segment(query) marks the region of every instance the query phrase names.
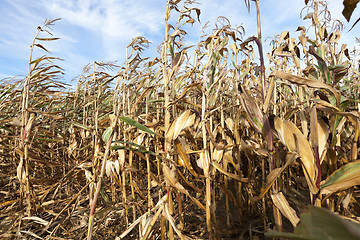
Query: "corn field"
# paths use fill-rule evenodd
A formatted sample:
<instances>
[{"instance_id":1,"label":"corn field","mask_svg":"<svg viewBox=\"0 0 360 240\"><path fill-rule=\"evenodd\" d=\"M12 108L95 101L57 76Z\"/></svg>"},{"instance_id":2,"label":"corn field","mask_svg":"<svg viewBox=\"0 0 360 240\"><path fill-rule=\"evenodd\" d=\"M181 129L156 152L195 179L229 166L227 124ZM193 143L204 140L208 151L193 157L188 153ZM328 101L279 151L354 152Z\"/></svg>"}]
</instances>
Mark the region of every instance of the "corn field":
<instances>
[{"instance_id":1,"label":"corn field","mask_svg":"<svg viewBox=\"0 0 360 240\"><path fill-rule=\"evenodd\" d=\"M60 40L51 34L51 29L58 19L45 21L38 31L31 46L28 75L23 79L2 79L0 86L0 239L280 239L360 239L360 191L360 163L358 159L359 119L359 69L358 52L338 43L343 25L331 19L324 1L305 1L307 5L301 12L305 21L312 21L312 28L299 27L293 37L288 31L280 33L270 41L270 52L264 54L258 0L254 1L258 19L258 35L247 37L245 27L233 27L227 17L219 17L211 33L201 36L198 45L190 46L185 45L186 29L199 20L201 12L193 0L173 1L168 0L165 13L164 38L157 55L152 58L143 58L142 53L151 44L145 37L137 37L126 47L126 61L122 67L110 62L95 62L88 64L78 78L76 87L71 90L62 81L61 58L52 56L46 49L47 42ZM245 1L245 6L250 7L251 1Z\"/></svg>"}]
</instances>

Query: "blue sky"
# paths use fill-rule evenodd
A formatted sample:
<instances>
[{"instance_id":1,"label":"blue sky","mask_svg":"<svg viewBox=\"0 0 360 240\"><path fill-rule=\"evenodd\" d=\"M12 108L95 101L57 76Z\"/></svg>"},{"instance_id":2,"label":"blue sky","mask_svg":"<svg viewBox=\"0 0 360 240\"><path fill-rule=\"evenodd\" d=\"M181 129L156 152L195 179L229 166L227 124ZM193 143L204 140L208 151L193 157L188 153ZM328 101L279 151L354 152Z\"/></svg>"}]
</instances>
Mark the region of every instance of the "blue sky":
<instances>
[{"instance_id":1,"label":"blue sky","mask_svg":"<svg viewBox=\"0 0 360 240\"><path fill-rule=\"evenodd\" d=\"M154 57L156 53L156 46L163 41L165 0L136 0L130 1L117 0L0 0L0 79L13 76L26 76L28 69L29 48L36 33L36 27L42 25L45 19L63 18L53 26L54 37L60 37L60 40L44 44L53 56L60 57L66 61L57 64L66 70L64 78L67 83L80 74L85 65L94 61L117 61L118 65L122 66L125 58L125 48L135 36L143 36L152 42L149 49L145 51L143 55ZM196 44L201 34L202 25L209 21L211 28L218 16L224 16L228 18L232 25L241 25L246 29L245 38L256 34L256 10L254 2L251 2L251 10L249 14L243 0L198 0L200 4L194 6L201 9L200 24L196 22L186 38L186 45ZM307 27L311 24L309 20L301 20L300 12L304 6L304 0L260 0L262 29L263 39L279 34L283 31L289 31L291 36L296 38L299 34L294 31L301 25ZM340 42L347 43L350 48L360 45L355 40L360 24L355 27L351 32L347 33L354 21L360 16L359 9L355 10L353 20L348 24L341 13L343 8L341 0L329 0L329 8L333 18L338 19L344 23L345 28ZM268 50L269 41L262 44Z\"/></svg>"}]
</instances>

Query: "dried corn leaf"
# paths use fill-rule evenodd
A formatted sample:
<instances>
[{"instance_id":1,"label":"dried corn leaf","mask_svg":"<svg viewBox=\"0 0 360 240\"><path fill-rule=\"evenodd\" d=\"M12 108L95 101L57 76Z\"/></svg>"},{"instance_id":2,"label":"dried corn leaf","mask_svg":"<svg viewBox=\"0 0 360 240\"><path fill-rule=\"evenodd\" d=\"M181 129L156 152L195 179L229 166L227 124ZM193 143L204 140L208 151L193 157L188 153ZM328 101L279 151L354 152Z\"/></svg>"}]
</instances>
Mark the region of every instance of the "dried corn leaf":
<instances>
[{"instance_id":1,"label":"dried corn leaf","mask_svg":"<svg viewBox=\"0 0 360 240\"><path fill-rule=\"evenodd\" d=\"M289 153L286 157L286 162L283 167L279 168L276 168L270 172L266 179L267 181L266 186L261 189L261 192L259 196L251 198L251 201L258 201L262 199L271 187L275 181L286 168L288 166L299 156L295 153Z\"/></svg>"},{"instance_id":2,"label":"dried corn leaf","mask_svg":"<svg viewBox=\"0 0 360 240\"><path fill-rule=\"evenodd\" d=\"M227 126L233 134L235 127L235 126L234 122L232 118L227 118L225 121L225 122Z\"/></svg>"},{"instance_id":3,"label":"dried corn leaf","mask_svg":"<svg viewBox=\"0 0 360 240\"><path fill-rule=\"evenodd\" d=\"M263 105L263 109L264 113L267 113L271 98L274 92L275 84L275 82L273 78L270 78L270 83L268 88L267 91L266 97Z\"/></svg>"},{"instance_id":4,"label":"dried corn leaf","mask_svg":"<svg viewBox=\"0 0 360 240\"><path fill-rule=\"evenodd\" d=\"M90 130L90 128L82 124L76 122L72 122L73 126L75 126L86 130Z\"/></svg>"},{"instance_id":5,"label":"dried corn leaf","mask_svg":"<svg viewBox=\"0 0 360 240\"><path fill-rule=\"evenodd\" d=\"M336 99L337 103L337 105L340 105L340 100L341 96L339 92L339 91L328 85L320 81L307 78L301 77L287 73L280 71L276 70L270 74L273 76L290 81L290 82L295 84L305 86L303 85L313 88L320 89L324 89L329 91L333 93Z\"/></svg>"},{"instance_id":6,"label":"dried corn leaf","mask_svg":"<svg viewBox=\"0 0 360 240\"><path fill-rule=\"evenodd\" d=\"M9 123L10 125L19 127L23 125L22 124L21 121L17 118L12 118L12 119Z\"/></svg>"},{"instance_id":7,"label":"dried corn leaf","mask_svg":"<svg viewBox=\"0 0 360 240\"><path fill-rule=\"evenodd\" d=\"M289 35L289 31L283 31L280 35L279 42L283 42L281 41L286 40L290 37Z\"/></svg>"},{"instance_id":8,"label":"dried corn leaf","mask_svg":"<svg viewBox=\"0 0 360 240\"><path fill-rule=\"evenodd\" d=\"M27 234L33 237L33 238L42 239L43 239L43 238L34 233L30 231L22 231L24 230L18 232L20 233L19 235L21 235L21 233L25 233L26 234Z\"/></svg>"},{"instance_id":9,"label":"dried corn leaf","mask_svg":"<svg viewBox=\"0 0 360 240\"><path fill-rule=\"evenodd\" d=\"M311 143L313 147L318 147L318 126L319 128L318 124L317 113L316 108L314 104L313 103L310 112L310 137Z\"/></svg>"},{"instance_id":10,"label":"dried corn leaf","mask_svg":"<svg viewBox=\"0 0 360 240\"><path fill-rule=\"evenodd\" d=\"M164 163L162 163L163 171L165 178L169 184L177 189L182 193L189 195L188 191L180 184L178 180L176 175L176 171L175 169L171 169Z\"/></svg>"},{"instance_id":11,"label":"dried corn leaf","mask_svg":"<svg viewBox=\"0 0 360 240\"><path fill-rule=\"evenodd\" d=\"M24 184L26 180L26 174L25 169L23 165L23 162L25 162L21 159L17 168L17 178L18 178L20 183Z\"/></svg>"},{"instance_id":12,"label":"dried corn leaf","mask_svg":"<svg viewBox=\"0 0 360 240\"><path fill-rule=\"evenodd\" d=\"M243 182L248 182L248 179L246 178L240 178L238 175L230 173L223 169L218 163L214 162L212 162L212 164L217 170L230 178L232 178L238 181Z\"/></svg>"},{"instance_id":13,"label":"dried corn leaf","mask_svg":"<svg viewBox=\"0 0 360 240\"><path fill-rule=\"evenodd\" d=\"M239 50L236 45L236 43L234 43L229 46L229 48L234 52L232 53L237 54Z\"/></svg>"},{"instance_id":14,"label":"dried corn leaf","mask_svg":"<svg viewBox=\"0 0 360 240\"><path fill-rule=\"evenodd\" d=\"M170 142L178 137L182 131L188 128L194 124L196 115L194 112L192 115L190 110L187 110L181 114L176 120L174 120L170 127L166 132L165 138L167 142Z\"/></svg>"},{"instance_id":15,"label":"dried corn leaf","mask_svg":"<svg viewBox=\"0 0 360 240\"><path fill-rule=\"evenodd\" d=\"M360 160L354 162L352 162L345 165L339 169L337 170L332 174L322 183L320 188L321 190L321 194L330 194L339 191L347 189L356 185L360 185Z\"/></svg>"},{"instance_id":16,"label":"dried corn leaf","mask_svg":"<svg viewBox=\"0 0 360 240\"><path fill-rule=\"evenodd\" d=\"M145 133L141 133L141 134L137 136L134 142L135 143L140 146L142 145L144 141Z\"/></svg>"},{"instance_id":17,"label":"dried corn leaf","mask_svg":"<svg viewBox=\"0 0 360 240\"><path fill-rule=\"evenodd\" d=\"M178 180L176 175L176 171L174 169L170 169L165 163L162 163L163 168L163 172L166 180L170 185L178 190L182 193L186 195L201 209L205 210L205 208L196 198L192 197L186 189L182 186Z\"/></svg>"},{"instance_id":18,"label":"dried corn leaf","mask_svg":"<svg viewBox=\"0 0 360 240\"><path fill-rule=\"evenodd\" d=\"M263 123L263 115L260 109L255 101L253 97L250 96L242 86L240 86L239 89L241 93L240 97L240 101L247 115L246 114L247 119L259 133L262 133Z\"/></svg>"},{"instance_id":19,"label":"dried corn leaf","mask_svg":"<svg viewBox=\"0 0 360 240\"><path fill-rule=\"evenodd\" d=\"M222 159L224 155L224 149L219 149L215 148L212 155L212 160L218 162L220 162Z\"/></svg>"},{"instance_id":20,"label":"dried corn leaf","mask_svg":"<svg viewBox=\"0 0 360 240\"><path fill-rule=\"evenodd\" d=\"M288 46L283 44L281 45L274 51L274 55L276 56L285 57L291 57L292 55L286 51L284 50L288 48Z\"/></svg>"},{"instance_id":21,"label":"dried corn leaf","mask_svg":"<svg viewBox=\"0 0 360 240\"><path fill-rule=\"evenodd\" d=\"M198 177L198 175L194 170L191 165L189 158L183 145L178 139L175 139L174 143L176 148L177 153L179 154L179 158L183 159L182 160L182 162L188 170L193 176Z\"/></svg>"},{"instance_id":22,"label":"dried corn leaf","mask_svg":"<svg viewBox=\"0 0 360 240\"><path fill-rule=\"evenodd\" d=\"M188 240L188 239L190 240L191 239L182 234L180 230L177 227L175 223L175 220L174 219L169 212L168 206L169 205L165 204L164 211L163 210L163 215L170 223L170 224L176 233L177 233L181 240Z\"/></svg>"},{"instance_id":23,"label":"dried corn leaf","mask_svg":"<svg viewBox=\"0 0 360 240\"><path fill-rule=\"evenodd\" d=\"M146 239L148 238L155 223L162 212L163 211L163 207L160 207L155 214L156 215L152 215L147 218L146 221L145 227L144 227L142 232L143 234L142 239Z\"/></svg>"},{"instance_id":24,"label":"dried corn leaf","mask_svg":"<svg viewBox=\"0 0 360 240\"><path fill-rule=\"evenodd\" d=\"M210 159L208 155L208 151L206 155L205 152L206 151L201 151L200 153L200 157L197 161L197 164L199 168L203 169L205 174L207 174L209 169Z\"/></svg>"},{"instance_id":25,"label":"dried corn leaf","mask_svg":"<svg viewBox=\"0 0 360 240\"><path fill-rule=\"evenodd\" d=\"M277 192L279 193L271 194L271 197L274 204L281 212L292 224L295 228L296 226L300 220L296 213L296 212L289 204L282 192Z\"/></svg>"},{"instance_id":26,"label":"dried corn leaf","mask_svg":"<svg viewBox=\"0 0 360 240\"><path fill-rule=\"evenodd\" d=\"M36 223L46 226L49 222L41 218L34 216L32 217L23 217L22 220L31 220L35 222Z\"/></svg>"},{"instance_id":27,"label":"dried corn leaf","mask_svg":"<svg viewBox=\"0 0 360 240\"><path fill-rule=\"evenodd\" d=\"M130 233L133 228L142 221L143 218L147 218L146 217L148 214L148 212L147 212L141 216L132 223L119 237L116 237L116 239L122 239L129 233ZM156 206L151 209L150 212L157 210L157 212L162 212L164 205L168 198L168 196L166 193L159 201ZM158 213L154 214L157 215L157 214Z\"/></svg>"},{"instance_id":28,"label":"dried corn leaf","mask_svg":"<svg viewBox=\"0 0 360 240\"><path fill-rule=\"evenodd\" d=\"M318 121L318 138L319 156L321 160L323 160L326 154L327 148L326 149L327 141L329 136L330 130L329 132L329 127L324 120L320 118Z\"/></svg>"},{"instance_id":29,"label":"dried corn leaf","mask_svg":"<svg viewBox=\"0 0 360 240\"><path fill-rule=\"evenodd\" d=\"M303 167L304 173L310 190L313 194L317 193L317 189L315 185L316 174L315 161L312 149L309 143L306 138L301 132L295 125L295 124L290 121L282 120L281 118L275 117L274 120L274 127L277 133L277 135L282 142L288 149L291 152L296 152L300 156Z\"/></svg>"},{"instance_id":30,"label":"dried corn leaf","mask_svg":"<svg viewBox=\"0 0 360 240\"><path fill-rule=\"evenodd\" d=\"M355 122L358 118L359 120L359 113L357 112L344 112L342 111L337 107L333 105L332 104L322 100L315 99L317 109L335 114L342 116L346 116L347 117L351 120Z\"/></svg>"},{"instance_id":31,"label":"dried corn leaf","mask_svg":"<svg viewBox=\"0 0 360 240\"><path fill-rule=\"evenodd\" d=\"M115 172L115 167L114 162L110 161L107 161L106 164L106 173L107 177L110 177L113 172Z\"/></svg>"},{"instance_id":32,"label":"dried corn leaf","mask_svg":"<svg viewBox=\"0 0 360 240\"><path fill-rule=\"evenodd\" d=\"M233 159L232 152L230 151L226 151L224 155L224 159L228 162L229 162L233 165L234 169L236 169L237 172L241 172L240 167L239 169L239 165L234 162L234 157Z\"/></svg>"},{"instance_id":33,"label":"dried corn leaf","mask_svg":"<svg viewBox=\"0 0 360 240\"><path fill-rule=\"evenodd\" d=\"M350 20L354 10L357 6L358 0L344 0L343 2L344 8L342 12L343 15L349 23ZM354 26L356 24L355 22Z\"/></svg>"},{"instance_id":34,"label":"dried corn leaf","mask_svg":"<svg viewBox=\"0 0 360 240\"><path fill-rule=\"evenodd\" d=\"M185 183L187 185L195 191L200 194L202 194L202 190L197 187L190 182L192 181L187 180L184 175L183 175L179 169L178 168L177 172L180 177Z\"/></svg>"},{"instance_id":35,"label":"dried corn leaf","mask_svg":"<svg viewBox=\"0 0 360 240\"><path fill-rule=\"evenodd\" d=\"M120 171L120 165L119 160L115 160L114 164L115 168L117 174L119 175Z\"/></svg>"},{"instance_id":36,"label":"dried corn leaf","mask_svg":"<svg viewBox=\"0 0 360 240\"><path fill-rule=\"evenodd\" d=\"M88 170L84 169L86 179L89 181L92 181L93 180L93 176L91 172Z\"/></svg>"},{"instance_id":37,"label":"dried corn leaf","mask_svg":"<svg viewBox=\"0 0 360 240\"><path fill-rule=\"evenodd\" d=\"M142 93L139 97L137 97L136 101L133 105L130 112L132 113L136 111L135 110L140 101L150 93L155 86L149 86L151 87L147 87Z\"/></svg>"}]
</instances>

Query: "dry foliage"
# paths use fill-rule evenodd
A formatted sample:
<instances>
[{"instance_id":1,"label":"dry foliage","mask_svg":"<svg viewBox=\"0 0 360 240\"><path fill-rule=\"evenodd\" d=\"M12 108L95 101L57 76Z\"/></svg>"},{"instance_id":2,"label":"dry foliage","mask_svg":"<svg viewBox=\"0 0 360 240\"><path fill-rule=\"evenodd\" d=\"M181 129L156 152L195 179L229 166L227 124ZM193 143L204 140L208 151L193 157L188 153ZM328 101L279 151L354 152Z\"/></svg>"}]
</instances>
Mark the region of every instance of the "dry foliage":
<instances>
[{"instance_id":1,"label":"dry foliage","mask_svg":"<svg viewBox=\"0 0 360 240\"><path fill-rule=\"evenodd\" d=\"M51 36L50 27L54 21L47 21L39 28L31 49L28 77L21 80L6 80L1 81L0 108L0 239L146 239L236 239L263 238L265 232L272 229L290 231L300 222L298 215L310 205L322 206L358 223L360 211L358 187L360 176L358 156L359 121L358 97L359 85L358 63L345 46L338 46L341 27L336 20L333 25L323 1L309 1L302 13L314 23L312 29L298 28L299 36L293 37L285 31L271 41L272 51L266 54L271 63L265 68L263 59L260 21L258 36L241 41L244 34L243 28L233 28L225 17L219 17L211 34L202 36L198 46L186 46L184 25L191 24L199 20L200 10L193 5L194 1L168 1L165 17L165 36L160 55L151 59L142 58L141 53L150 43L143 37L136 38L127 46L125 66L120 68L112 63L95 62L85 67L74 91L65 91L65 85L58 80L63 70L55 64L60 59L48 56L32 59L32 53L35 48L46 51L46 41L58 40ZM115 77L105 72L109 69L119 69ZM312 39L306 34L313 29L317 39ZM255 48L260 51L260 64L255 63L257 58Z\"/></svg>"}]
</instances>

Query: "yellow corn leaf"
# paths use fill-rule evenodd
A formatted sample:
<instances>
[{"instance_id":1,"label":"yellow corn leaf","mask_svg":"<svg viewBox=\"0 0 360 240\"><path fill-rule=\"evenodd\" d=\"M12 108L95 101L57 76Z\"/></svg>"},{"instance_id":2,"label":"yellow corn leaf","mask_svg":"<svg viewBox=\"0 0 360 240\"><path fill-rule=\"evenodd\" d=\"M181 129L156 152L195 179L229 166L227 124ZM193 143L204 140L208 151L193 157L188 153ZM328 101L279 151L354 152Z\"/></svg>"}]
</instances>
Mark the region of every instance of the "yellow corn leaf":
<instances>
[{"instance_id":1,"label":"yellow corn leaf","mask_svg":"<svg viewBox=\"0 0 360 240\"><path fill-rule=\"evenodd\" d=\"M305 176L310 190L313 194L317 193L317 188L315 184L316 175L315 160L312 149L309 143L306 138L296 126L290 121L282 120L281 118L275 117L274 120L274 127L277 133L278 137L282 142L286 146L290 152L296 152L300 156Z\"/></svg>"},{"instance_id":2,"label":"yellow corn leaf","mask_svg":"<svg viewBox=\"0 0 360 240\"><path fill-rule=\"evenodd\" d=\"M272 96L274 91L275 86L275 82L273 78L270 78L270 82L269 87L268 87L266 96L265 101L262 107L263 107L263 111L266 113L268 109L271 99Z\"/></svg>"},{"instance_id":3,"label":"yellow corn leaf","mask_svg":"<svg viewBox=\"0 0 360 240\"><path fill-rule=\"evenodd\" d=\"M181 185L176 176L176 172L174 169L170 169L166 164L162 163L163 167L163 172L166 180L170 185L178 190L182 193L186 195L201 209L205 210L205 208L196 198L192 197L186 189Z\"/></svg>"},{"instance_id":4,"label":"yellow corn leaf","mask_svg":"<svg viewBox=\"0 0 360 240\"><path fill-rule=\"evenodd\" d=\"M335 97L337 101L337 105L340 105L340 99L341 95L340 95L339 91L328 85L320 81L301 77L287 73L280 71L276 70L270 74L272 75L270 76L275 76L282 79L285 79L294 84L311 87L312 88L320 89L324 89L329 91L332 92Z\"/></svg>"},{"instance_id":5,"label":"yellow corn leaf","mask_svg":"<svg viewBox=\"0 0 360 240\"><path fill-rule=\"evenodd\" d=\"M261 111L253 97L247 93L245 89L244 89L240 86L239 91L240 89L241 94L240 95L240 100L241 104L245 111L247 115L246 114L247 119L253 126L256 130L256 131L260 133L262 132L263 124L263 115Z\"/></svg>"},{"instance_id":6,"label":"yellow corn leaf","mask_svg":"<svg viewBox=\"0 0 360 240\"><path fill-rule=\"evenodd\" d=\"M296 213L296 211L292 208L290 206L288 202L282 192L279 192L275 194L271 194L271 197L274 204L281 212L292 224L294 227L297 226L297 225L300 220Z\"/></svg>"},{"instance_id":7,"label":"yellow corn leaf","mask_svg":"<svg viewBox=\"0 0 360 240\"><path fill-rule=\"evenodd\" d=\"M225 121L225 122L227 126L230 130L232 132L234 132L235 125L233 119L231 118L227 118Z\"/></svg>"},{"instance_id":8,"label":"yellow corn leaf","mask_svg":"<svg viewBox=\"0 0 360 240\"><path fill-rule=\"evenodd\" d=\"M324 120L320 118L318 121L318 140L319 154L321 161L322 162L325 157L327 151L326 147L328 138L329 136L329 127Z\"/></svg>"},{"instance_id":9,"label":"yellow corn leaf","mask_svg":"<svg viewBox=\"0 0 360 240\"><path fill-rule=\"evenodd\" d=\"M179 158L183 159L182 160L182 162L188 170L193 176L198 177L198 175L194 170L191 165L189 158L183 145L178 139L175 139L174 143L176 148L177 153L179 154Z\"/></svg>"},{"instance_id":10,"label":"yellow corn leaf","mask_svg":"<svg viewBox=\"0 0 360 240\"><path fill-rule=\"evenodd\" d=\"M315 99L317 109L324 111L342 116L345 116L352 121L357 121L355 120L359 119L359 113L354 111L352 112L344 112L342 111L337 107L323 100L319 100Z\"/></svg>"},{"instance_id":11,"label":"yellow corn leaf","mask_svg":"<svg viewBox=\"0 0 360 240\"><path fill-rule=\"evenodd\" d=\"M165 178L169 184L177 189L182 193L189 195L188 191L180 184L177 178L175 169L170 169L166 164L162 163L163 167L163 171Z\"/></svg>"},{"instance_id":12,"label":"yellow corn leaf","mask_svg":"<svg viewBox=\"0 0 360 240\"><path fill-rule=\"evenodd\" d=\"M146 220L146 222L142 232L142 239L146 239L148 238L155 223L160 215L160 214L163 210L163 206L161 206L154 215L149 216ZM145 219L144 217L143 219Z\"/></svg>"},{"instance_id":13,"label":"yellow corn leaf","mask_svg":"<svg viewBox=\"0 0 360 240\"><path fill-rule=\"evenodd\" d=\"M248 178L240 178L237 174L233 174L228 172L221 167L218 163L214 162L212 162L212 164L217 170L230 178L232 178L238 181L243 182L248 182Z\"/></svg>"},{"instance_id":14,"label":"yellow corn leaf","mask_svg":"<svg viewBox=\"0 0 360 240\"><path fill-rule=\"evenodd\" d=\"M271 187L275 181L286 168L289 165L299 156L295 153L288 153L288 154L286 157L286 162L283 167L279 168L276 168L270 172L267 178L266 186L261 189L261 192L259 196L251 198L251 201L258 201L262 199Z\"/></svg>"},{"instance_id":15,"label":"yellow corn leaf","mask_svg":"<svg viewBox=\"0 0 360 240\"><path fill-rule=\"evenodd\" d=\"M175 223L175 220L174 219L169 212L168 206L166 203L164 208L163 215L166 219L167 219L174 230L178 235L179 236L181 240L186 240L191 239L189 238L181 233L181 232L177 227Z\"/></svg>"},{"instance_id":16,"label":"yellow corn leaf","mask_svg":"<svg viewBox=\"0 0 360 240\"><path fill-rule=\"evenodd\" d=\"M360 185L360 160L357 161L353 162L352 162L345 165L340 168L330 175L326 180L322 182L321 187L321 194L330 194L339 191L347 189L356 185Z\"/></svg>"},{"instance_id":17,"label":"yellow corn leaf","mask_svg":"<svg viewBox=\"0 0 360 240\"><path fill-rule=\"evenodd\" d=\"M208 173L210 161L210 159L208 155L208 151L206 155L205 152L206 151L201 151L200 153L200 157L197 161L197 165L202 169L203 169L205 175L209 174Z\"/></svg>"},{"instance_id":18,"label":"yellow corn leaf","mask_svg":"<svg viewBox=\"0 0 360 240\"><path fill-rule=\"evenodd\" d=\"M219 149L219 150L215 148L212 155L212 159L217 162L220 162L222 159L224 155L224 149Z\"/></svg>"},{"instance_id":19,"label":"yellow corn leaf","mask_svg":"<svg viewBox=\"0 0 360 240\"><path fill-rule=\"evenodd\" d=\"M196 115L194 112L192 115L190 110L187 110L181 114L176 120L174 120L169 129L167 129L165 136L166 141L169 143L173 140L177 138L181 132L182 131L188 128L194 124Z\"/></svg>"},{"instance_id":20,"label":"yellow corn leaf","mask_svg":"<svg viewBox=\"0 0 360 240\"><path fill-rule=\"evenodd\" d=\"M25 169L23 165L23 162L25 162L21 159L17 168L17 176L19 180L20 183L24 184L26 179L26 174Z\"/></svg>"}]
</instances>

